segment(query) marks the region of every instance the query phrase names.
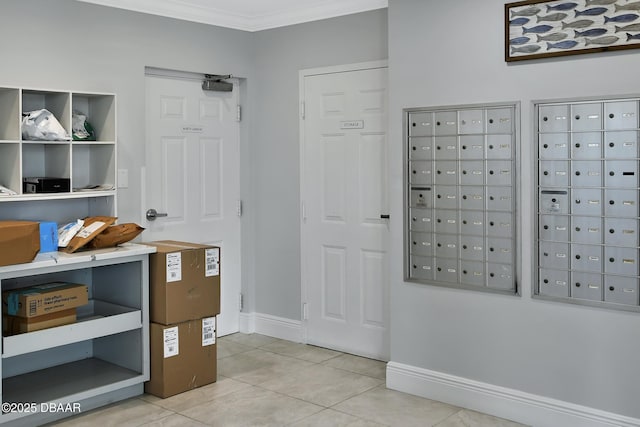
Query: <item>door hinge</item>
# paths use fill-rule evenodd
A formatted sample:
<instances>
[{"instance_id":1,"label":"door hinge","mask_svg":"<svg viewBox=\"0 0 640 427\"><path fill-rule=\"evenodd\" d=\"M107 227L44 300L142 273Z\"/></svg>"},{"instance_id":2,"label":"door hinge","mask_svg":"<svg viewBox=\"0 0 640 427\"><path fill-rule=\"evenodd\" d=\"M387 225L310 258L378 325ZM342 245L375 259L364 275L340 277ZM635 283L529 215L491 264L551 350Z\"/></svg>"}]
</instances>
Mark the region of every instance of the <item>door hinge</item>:
<instances>
[{"instance_id":1,"label":"door hinge","mask_svg":"<svg viewBox=\"0 0 640 427\"><path fill-rule=\"evenodd\" d=\"M242 117L242 110L241 105L237 105L236 117L236 121L239 122L241 121Z\"/></svg>"},{"instance_id":2,"label":"door hinge","mask_svg":"<svg viewBox=\"0 0 640 427\"><path fill-rule=\"evenodd\" d=\"M301 101L301 118L304 119L305 119L306 115L306 109L305 102L303 101Z\"/></svg>"},{"instance_id":3,"label":"door hinge","mask_svg":"<svg viewBox=\"0 0 640 427\"><path fill-rule=\"evenodd\" d=\"M308 305L307 303L303 303L303 307L302 305L303 311L303 320L308 320Z\"/></svg>"},{"instance_id":4,"label":"door hinge","mask_svg":"<svg viewBox=\"0 0 640 427\"><path fill-rule=\"evenodd\" d=\"M242 201L243 200L239 199L237 201L237 215L238 217L242 217L243 211L243 206Z\"/></svg>"},{"instance_id":5,"label":"door hinge","mask_svg":"<svg viewBox=\"0 0 640 427\"><path fill-rule=\"evenodd\" d=\"M303 200L301 203L301 211L302 221L305 222L306 222L306 208L305 203Z\"/></svg>"},{"instance_id":6,"label":"door hinge","mask_svg":"<svg viewBox=\"0 0 640 427\"><path fill-rule=\"evenodd\" d=\"M239 295L239 311L242 311L243 309L244 302L243 299L243 295L241 292Z\"/></svg>"}]
</instances>

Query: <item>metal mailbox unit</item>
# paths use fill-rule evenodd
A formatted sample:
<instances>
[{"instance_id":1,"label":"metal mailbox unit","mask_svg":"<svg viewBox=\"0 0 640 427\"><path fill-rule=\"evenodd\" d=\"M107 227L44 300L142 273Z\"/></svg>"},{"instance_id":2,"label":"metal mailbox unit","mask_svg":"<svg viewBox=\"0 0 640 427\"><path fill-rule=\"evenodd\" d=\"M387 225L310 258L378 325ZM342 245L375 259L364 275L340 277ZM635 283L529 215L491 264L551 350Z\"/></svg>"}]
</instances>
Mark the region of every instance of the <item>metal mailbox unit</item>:
<instances>
[{"instance_id":1,"label":"metal mailbox unit","mask_svg":"<svg viewBox=\"0 0 640 427\"><path fill-rule=\"evenodd\" d=\"M535 137L538 148L537 165L536 279L533 291L534 297L632 311L640 311L639 282L639 192L640 98L564 100L535 103Z\"/></svg>"},{"instance_id":2,"label":"metal mailbox unit","mask_svg":"<svg viewBox=\"0 0 640 427\"><path fill-rule=\"evenodd\" d=\"M404 109L405 161L405 280L412 282L518 295L517 269L516 172L517 159L519 103Z\"/></svg>"}]
</instances>

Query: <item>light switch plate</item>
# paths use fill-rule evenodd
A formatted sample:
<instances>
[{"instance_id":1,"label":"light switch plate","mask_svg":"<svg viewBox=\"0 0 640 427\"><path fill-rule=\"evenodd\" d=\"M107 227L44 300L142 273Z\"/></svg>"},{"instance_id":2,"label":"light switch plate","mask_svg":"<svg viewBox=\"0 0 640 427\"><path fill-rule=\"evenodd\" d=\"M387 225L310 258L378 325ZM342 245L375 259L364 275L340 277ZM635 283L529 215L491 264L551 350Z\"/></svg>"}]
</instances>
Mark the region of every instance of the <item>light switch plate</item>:
<instances>
[{"instance_id":1,"label":"light switch plate","mask_svg":"<svg viewBox=\"0 0 640 427\"><path fill-rule=\"evenodd\" d=\"M118 169L118 188L128 188L128 170L126 169Z\"/></svg>"}]
</instances>

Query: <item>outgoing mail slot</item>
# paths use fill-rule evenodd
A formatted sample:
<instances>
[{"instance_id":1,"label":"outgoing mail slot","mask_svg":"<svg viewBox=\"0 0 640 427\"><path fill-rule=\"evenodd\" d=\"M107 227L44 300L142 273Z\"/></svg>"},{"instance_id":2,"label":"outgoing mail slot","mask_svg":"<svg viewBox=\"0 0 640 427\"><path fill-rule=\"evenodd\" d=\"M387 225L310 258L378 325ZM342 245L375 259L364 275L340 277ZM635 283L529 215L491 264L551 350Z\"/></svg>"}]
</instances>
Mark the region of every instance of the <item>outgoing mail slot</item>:
<instances>
[{"instance_id":1,"label":"outgoing mail slot","mask_svg":"<svg viewBox=\"0 0 640 427\"><path fill-rule=\"evenodd\" d=\"M412 185L428 185L433 184L433 179L432 162L428 161L410 161L409 164L409 180Z\"/></svg>"},{"instance_id":2,"label":"outgoing mail slot","mask_svg":"<svg viewBox=\"0 0 640 427\"><path fill-rule=\"evenodd\" d=\"M411 207L419 208L424 209L429 209L433 208L433 192L431 187L413 187L410 191L410 198L409 202Z\"/></svg>"},{"instance_id":3,"label":"outgoing mail slot","mask_svg":"<svg viewBox=\"0 0 640 427\"><path fill-rule=\"evenodd\" d=\"M410 145L409 156L411 160L433 160L433 142L431 137L410 137L409 146Z\"/></svg>"},{"instance_id":4,"label":"outgoing mail slot","mask_svg":"<svg viewBox=\"0 0 640 427\"><path fill-rule=\"evenodd\" d=\"M511 185L513 180L512 169L512 165L511 161L502 160L494 160L492 161L487 161L487 166L486 177L487 185Z\"/></svg>"},{"instance_id":5,"label":"outgoing mail slot","mask_svg":"<svg viewBox=\"0 0 640 427\"><path fill-rule=\"evenodd\" d=\"M606 132L604 138L604 144L605 158L610 159L618 159L622 160L638 157L638 133L634 131L619 131L617 132Z\"/></svg>"},{"instance_id":6,"label":"outgoing mail slot","mask_svg":"<svg viewBox=\"0 0 640 427\"><path fill-rule=\"evenodd\" d=\"M605 246L604 254L605 262L605 272L608 274L615 274L631 276L638 276L638 248L629 248Z\"/></svg>"},{"instance_id":7,"label":"outgoing mail slot","mask_svg":"<svg viewBox=\"0 0 640 427\"><path fill-rule=\"evenodd\" d=\"M512 266L509 264L487 263L486 266L487 286L494 289L509 290L515 291L515 279Z\"/></svg>"},{"instance_id":8,"label":"outgoing mail slot","mask_svg":"<svg viewBox=\"0 0 640 427\"><path fill-rule=\"evenodd\" d=\"M436 160L454 160L458 158L458 142L457 137L453 136L437 136L434 140L434 156Z\"/></svg>"},{"instance_id":9,"label":"outgoing mail slot","mask_svg":"<svg viewBox=\"0 0 640 427\"><path fill-rule=\"evenodd\" d=\"M435 113L435 135L456 135L458 130L457 121L457 111L442 111Z\"/></svg>"},{"instance_id":10,"label":"outgoing mail slot","mask_svg":"<svg viewBox=\"0 0 640 427\"><path fill-rule=\"evenodd\" d=\"M540 240L565 242L569 241L569 217L562 215L540 215L538 225L538 234Z\"/></svg>"},{"instance_id":11,"label":"outgoing mail slot","mask_svg":"<svg viewBox=\"0 0 640 427\"><path fill-rule=\"evenodd\" d=\"M473 211L462 210L460 213L460 229L462 235L466 235L483 236L485 228L484 216L484 212L480 211Z\"/></svg>"},{"instance_id":12,"label":"outgoing mail slot","mask_svg":"<svg viewBox=\"0 0 640 427\"><path fill-rule=\"evenodd\" d=\"M569 245L564 243L558 243L542 241L539 244L539 264L541 267L565 270L569 268L569 257L570 259Z\"/></svg>"},{"instance_id":13,"label":"outgoing mail slot","mask_svg":"<svg viewBox=\"0 0 640 427\"><path fill-rule=\"evenodd\" d=\"M513 131L514 122L513 113L514 115L513 109L509 108L486 109L486 130L488 134L502 134L500 133L508 134Z\"/></svg>"},{"instance_id":14,"label":"outgoing mail slot","mask_svg":"<svg viewBox=\"0 0 640 427\"><path fill-rule=\"evenodd\" d=\"M571 244L571 267L573 270L584 271L599 273L603 272L603 268L602 247L595 245L589 245Z\"/></svg>"},{"instance_id":15,"label":"outgoing mail slot","mask_svg":"<svg viewBox=\"0 0 640 427\"><path fill-rule=\"evenodd\" d=\"M577 131L598 130L602 129L602 103L585 103L583 104L574 104L571 108L571 127L573 131Z\"/></svg>"},{"instance_id":16,"label":"outgoing mail slot","mask_svg":"<svg viewBox=\"0 0 640 427\"><path fill-rule=\"evenodd\" d=\"M603 234L602 217L596 217L574 216L571 220L571 241L574 243L590 244L594 245L601 244L603 240Z\"/></svg>"},{"instance_id":17,"label":"outgoing mail slot","mask_svg":"<svg viewBox=\"0 0 640 427\"><path fill-rule=\"evenodd\" d=\"M513 263L514 259L514 253L512 245L512 240L508 239L496 238L488 238L486 246L487 246L487 258L488 262L501 263Z\"/></svg>"},{"instance_id":18,"label":"outgoing mail slot","mask_svg":"<svg viewBox=\"0 0 640 427\"><path fill-rule=\"evenodd\" d=\"M512 191L511 187L496 187L487 187L487 209L491 211L514 211L513 202Z\"/></svg>"},{"instance_id":19,"label":"outgoing mail slot","mask_svg":"<svg viewBox=\"0 0 640 427\"><path fill-rule=\"evenodd\" d=\"M429 257L425 257L412 255L410 262L410 270L411 278L426 280L433 280L434 274L433 258Z\"/></svg>"},{"instance_id":20,"label":"outgoing mail slot","mask_svg":"<svg viewBox=\"0 0 640 427\"><path fill-rule=\"evenodd\" d=\"M638 160L607 160L605 163L605 185L608 187L614 187L637 188L639 184L638 175Z\"/></svg>"},{"instance_id":21,"label":"outgoing mail slot","mask_svg":"<svg viewBox=\"0 0 640 427\"><path fill-rule=\"evenodd\" d=\"M410 208L410 228L412 231L427 232L433 232L433 222L431 218L432 210L428 209Z\"/></svg>"},{"instance_id":22,"label":"outgoing mail slot","mask_svg":"<svg viewBox=\"0 0 640 427\"><path fill-rule=\"evenodd\" d=\"M601 159L603 155L602 152L603 145L602 140L602 136L600 132L581 132L572 134L571 149L572 159Z\"/></svg>"},{"instance_id":23,"label":"outgoing mail slot","mask_svg":"<svg viewBox=\"0 0 640 427\"><path fill-rule=\"evenodd\" d=\"M605 198L604 202L605 214L606 216L627 217L638 217L638 191L629 189L605 189Z\"/></svg>"},{"instance_id":24,"label":"outgoing mail slot","mask_svg":"<svg viewBox=\"0 0 640 427\"><path fill-rule=\"evenodd\" d=\"M570 180L570 169L568 161L554 161L539 161L540 168L539 173L539 185L545 187L568 187Z\"/></svg>"},{"instance_id":25,"label":"outgoing mail slot","mask_svg":"<svg viewBox=\"0 0 640 427\"><path fill-rule=\"evenodd\" d=\"M602 215L603 209L602 196L602 192L600 189L596 189L574 188L572 191L572 213L582 215L592 215L597 216Z\"/></svg>"},{"instance_id":26,"label":"outgoing mail slot","mask_svg":"<svg viewBox=\"0 0 640 427\"><path fill-rule=\"evenodd\" d=\"M461 200L460 206L462 209L466 209L485 210L485 191L484 187L480 186L460 186Z\"/></svg>"},{"instance_id":27,"label":"outgoing mail slot","mask_svg":"<svg viewBox=\"0 0 640 427\"><path fill-rule=\"evenodd\" d=\"M465 236L460 240L460 258L468 260L483 261L485 252L485 242L483 237Z\"/></svg>"},{"instance_id":28,"label":"outgoing mail slot","mask_svg":"<svg viewBox=\"0 0 640 427\"><path fill-rule=\"evenodd\" d=\"M459 253L458 244L458 236L454 235L443 235L435 234L435 245L434 252L435 256L440 257L453 258L457 258Z\"/></svg>"},{"instance_id":29,"label":"outgoing mail slot","mask_svg":"<svg viewBox=\"0 0 640 427\"><path fill-rule=\"evenodd\" d=\"M609 102L605 103L605 112L604 116L605 122L605 130L637 129L639 127L638 112L638 101L622 101L620 102Z\"/></svg>"},{"instance_id":30,"label":"outgoing mail slot","mask_svg":"<svg viewBox=\"0 0 640 427\"><path fill-rule=\"evenodd\" d=\"M546 105L541 107L540 105L538 114L539 118L539 130L542 132L556 132L569 131L570 120L569 119L569 105Z\"/></svg>"},{"instance_id":31,"label":"outgoing mail slot","mask_svg":"<svg viewBox=\"0 0 640 427\"><path fill-rule=\"evenodd\" d=\"M410 136L429 136L433 135L434 124L433 113L427 112L410 112L409 115L409 124L408 122Z\"/></svg>"},{"instance_id":32,"label":"outgoing mail slot","mask_svg":"<svg viewBox=\"0 0 640 427\"><path fill-rule=\"evenodd\" d=\"M461 283L472 285L484 286L486 282L484 267L484 263L480 262L465 261L461 261L460 274L460 279Z\"/></svg>"},{"instance_id":33,"label":"outgoing mail slot","mask_svg":"<svg viewBox=\"0 0 640 427\"><path fill-rule=\"evenodd\" d=\"M541 268L539 271L539 289L538 291L539 295L554 297L569 297L569 272L565 271L545 269Z\"/></svg>"},{"instance_id":34,"label":"outgoing mail slot","mask_svg":"<svg viewBox=\"0 0 640 427\"><path fill-rule=\"evenodd\" d=\"M539 209L541 214L569 214L569 197L567 191L559 190L541 190L539 198Z\"/></svg>"},{"instance_id":35,"label":"outgoing mail slot","mask_svg":"<svg viewBox=\"0 0 640 427\"><path fill-rule=\"evenodd\" d=\"M639 246L638 233L638 221L635 219L613 218L605 218L605 225L604 240L607 245L630 247L635 247Z\"/></svg>"},{"instance_id":36,"label":"outgoing mail slot","mask_svg":"<svg viewBox=\"0 0 640 427\"><path fill-rule=\"evenodd\" d=\"M462 185L484 185L484 177L485 167L483 161L460 161L460 181Z\"/></svg>"},{"instance_id":37,"label":"outgoing mail slot","mask_svg":"<svg viewBox=\"0 0 640 427\"><path fill-rule=\"evenodd\" d=\"M410 232L410 250L412 255L429 256L433 256L433 235L430 233L414 232Z\"/></svg>"},{"instance_id":38,"label":"outgoing mail slot","mask_svg":"<svg viewBox=\"0 0 640 427\"><path fill-rule=\"evenodd\" d=\"M478 159L483 159L485 156L485 141L483 135L463 135L459 137L459 156L461 160Z\"/></svg>"},{"instance_id":39,"label":"outgoing mail slot","mask_svg":"<svg viewBox=\"0 0 640 427\"><path fill-rule=\"evenodd\" d=\"M435 164L435 173L434 177L436 185L458 185L458 173L457 162L453 161L437 161Z\"/></svg>"},{"instance_id":40,"label":"outgoing mail slot","mask_svg":"<svg viewBox=\"0 0 640 427\"><path fill-rule=\"evenodd\" d=\"M439 258L435 258L435 280L443 282L456 283L458 282L458 264L457 260L453 259Z\"/></svg>"},{"instance_id":41,"label":"outgoing mail slot","mask_svg":"<svg viewBox=\"0 0 640 427\"><path fill-rule=\"evenodd\" d=\"M434 213L435 220L434 229L438 233L458 234L458 211L454 210L435 210L435 215Z\"/></svg>"},{"instance_id":42,"label":"outgoing mail slot","mask_svg":"<svg viewBox=\"0 0 640 427\"><path fill-rule=\"evenodd\" d=\"M638 278L623 277L608 275L604 275L604 297L605 301L614 303L637 306L639 302L638 291Z\"/></svg>"},{"instance_id":43,"label":"outgoing mail slot","mask_svg":"<svg viewBox=\"0 0 640 427\"><path fill-rule=\"evenodd\" d=\"M491 237L511 237L515 236L516 231L513 226L513 217L511 213L493 212L488 212L487 217L487 235Z\"/></svg>"},{"instance_id":44,"label":"outgoing mail slot","mask_svg":"<svg viewBox=\"0 0 640 427\"><path fill-rule=\"evenodd\" d=\"M484 110L480 109L475 109L471 110L462 110L458 112L458 118L459 134L479 134L484 133Z\"/></svg>"},{"instance_id":45,"label":"outgoing mail slot","mask_svg":"<svg viewBox=\"0 0 640 427\"><path fill-rule=\"evenodd\" d=\"M602 301L603 297L602 275L592 273L576 272L572 272L571 277L571 296L572 298L596 301Z\"/></svg>"},{"instance_id":46,"label":"outgoing mail slot","mask_svg":"<svg viewBox=\"0 0 640 427\"><path fill-rule=\"evenodd\" d=\"M512 135L487 135L487 159L511 159L513 156L513 139Z\"/></svg>"},{"instance_id":47,"label":"outgoing mail slot","mask_svg":"<svg viewBox=\"0 0 640 427\"><path fill-rule=\"evenodd\" d=\"M569 134L565 133L555 133L551 134L539 134L539 146L538 150L540 159L545 160L564 160L569 158Z\"/></svg>"},{"instance_id":48,"label":"outgoing mail slot","mask_svg":"<svg viewBox=\"0 0 640 427\"><path fill-rule=\"evenodd\" d=\"M571 163L572 168L571 181L573 187L601 187L603 182L601 163L600 161L575 161Z\"/></svg>"},{"instance_id":49,"label":"outgoing mail slot","mask_svg":"<svg viewBox=\"0 0 640 427\"><path fill-rule=\"evenodd\" d=\"M435 195L435 207L438 209L458 209L458 200L457 187L453 186L439 186L435 188L436 197Z\"/></svg>"}]
</instances>

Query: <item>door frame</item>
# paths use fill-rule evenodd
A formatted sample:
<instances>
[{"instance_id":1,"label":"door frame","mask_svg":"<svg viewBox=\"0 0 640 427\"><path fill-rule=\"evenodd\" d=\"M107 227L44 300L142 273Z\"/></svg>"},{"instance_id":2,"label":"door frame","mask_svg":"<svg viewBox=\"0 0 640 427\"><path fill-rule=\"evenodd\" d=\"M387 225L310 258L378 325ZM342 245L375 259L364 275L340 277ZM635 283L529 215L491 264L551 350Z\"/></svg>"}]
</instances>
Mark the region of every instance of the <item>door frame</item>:
<instances>
[{"instance_id":1,"label":"door frame","mask_svg":"<svg viewBox=\"0 0 640 427\"><path fill-rule=\"evenodd\" d=\"M337 74L346 72L370 70L371 69L388 68L388 60L373 61L332 66L306 69L299 70L299 147L300 195L299 207L300 213L300 243L301 299L300 303L301 317L301 337L304 344L308 343L308 336L307 321L308 317L305 305L308 298L308 289L309 285L307 281L308 269L306 263L307 256L306 249L307 238L304 227L306 218L305 205L306 184L305 153L304 149L305 143L305 78L318 75L333 74Z\"/></svg>"}]
</instances>

